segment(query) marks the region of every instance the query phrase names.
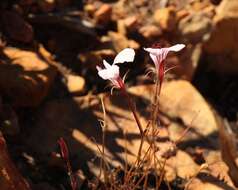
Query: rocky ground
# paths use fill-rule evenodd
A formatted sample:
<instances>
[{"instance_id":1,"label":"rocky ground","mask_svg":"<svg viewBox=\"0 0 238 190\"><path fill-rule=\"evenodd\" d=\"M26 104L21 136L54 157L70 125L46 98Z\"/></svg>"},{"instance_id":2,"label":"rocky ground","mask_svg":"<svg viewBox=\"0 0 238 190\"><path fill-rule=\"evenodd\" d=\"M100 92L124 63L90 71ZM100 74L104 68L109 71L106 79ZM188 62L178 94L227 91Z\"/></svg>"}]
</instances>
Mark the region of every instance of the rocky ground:
<instances>
[{"instance_id":1,"label":"rocky ground","mask_svg":"<svg viewBox=\"0 0 238 190\"><path fill-rule=\"evenodd\" d=\"M97 74L96 65L101 65L104 58L109 62L123 49L129 47L136 50L135 62L120 65L123 74L129 70L126 81L130 94L136 102L137 110L144 127L149 117L151 97L153 90L153 80L145 74L149 66L154 65L142 47L148 47L155 43L165 46L181 43L186 44L186 48L175 54L171 53L166 60L167 67L178 66L167 74L161 93L160 102L160 117L165 125L160 132L158 143L163 147L167 147L167 139L176 142L187 127L191 128L178 143L176 153L167 160L161 189L236 189L238 185L238 171L236 146L238 131L238 43L238 0L93 0L13 0L0 2L0 178L0 190L57 190L71 189L69 177L57 142L62 136L68 144L71 165L78 182L78 189L104 189L94 183L100 172L101 148L105 145L106 159L115 175L125 164L125 156L128 164L134 163L140 142L139 132L129 110L118 92L110 96L110 88L104 88L108 85ZM99 119L103 118L101 100L103 98L107 115L107 126L105 143L102 139L103 134ZM150 185L146 189L154 189L153 176L148 179Z\"/></svg>"}]
</instances>

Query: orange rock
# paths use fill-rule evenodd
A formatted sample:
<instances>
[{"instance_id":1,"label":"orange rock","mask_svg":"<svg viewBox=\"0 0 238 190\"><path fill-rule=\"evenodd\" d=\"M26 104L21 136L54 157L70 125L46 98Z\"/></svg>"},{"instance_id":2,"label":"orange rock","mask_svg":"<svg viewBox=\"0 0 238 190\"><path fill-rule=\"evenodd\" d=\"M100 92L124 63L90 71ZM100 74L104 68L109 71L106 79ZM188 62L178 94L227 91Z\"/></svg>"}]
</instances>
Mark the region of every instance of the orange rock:
<instances>
[{"instance_id":1,"label":"orange rock","mask_svg":"<svg viewBox=\"0 0 238 190\"><path fill-rule=\"evenodd\" d=\"M163 30L171 31L175 28L176 24L176 15L175 8L173 7L166 7L168 8L157 9L155 12L153 17L154 17L155 22L156 22L160 25Z\"/></svg>"},{"instance_id":2,"label":"orange rock","mask_svg":"<svg viewBox=\"0 0 238 190\"><path fill-rule=\"evenodd\" d=\"M112 8L109 4L103 4L95 13L95 15L94 15L97 22L97 23L101 24L105 24L109 22L111 20Z\"/></svg>"},{"instance_id":3,"label":"orange rock","mask_svg":"<svg viewBox=\"0 0 238 190\"><path fill-rule=\"evenodd\" d=\"M145 38L148 38L149 39L157 37L161 35L162 33L161 29L160 28L160 27L153 25L147 25L142 27L139 29L139 33Z\"/></svg>"},{"instance_id":4,"label":"orange rock","mask_svg":"<svg viewBox=\"0 0 238 190\"><path fill-rule=\"evenodd\" d=\"M0 85L1 93L5 96L16 106L35 106L41 103L41 102L48 93L50 87L56 75L56 69L51 65L42 57L34 52L28 51L12 48L4 48L4 54L11 60L6 63L0 61Z\"/></svg>"},{"instance_id":5,"label":"orange rock","mask_svg":"<svg viewBox=\"0 0 238 190\"><path fill-rule=\"evenodd\" d=\"M75 75L67 75L66 82L67 87L69 92L76 95L82 93L85 89L85 79L82 77Z\"/></svg>"}]
</instances>

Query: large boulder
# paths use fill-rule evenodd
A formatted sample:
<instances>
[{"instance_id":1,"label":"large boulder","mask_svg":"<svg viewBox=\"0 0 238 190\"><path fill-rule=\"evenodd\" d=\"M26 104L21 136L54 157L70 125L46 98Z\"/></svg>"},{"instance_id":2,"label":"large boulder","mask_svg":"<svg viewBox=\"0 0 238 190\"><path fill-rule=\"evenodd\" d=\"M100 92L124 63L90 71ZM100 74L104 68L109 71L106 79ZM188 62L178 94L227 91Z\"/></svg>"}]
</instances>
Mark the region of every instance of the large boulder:
<instances>
[{"instance_id":1,"label":"large boulder","mask_svg":"<svg viewBox=\"0 0 238 190\"><path fill-rule=\"evenodd\" d=\"M50 87L56 75L56 70L54 66L50 64L42 55L35 53L31 51L27 51L9 47L4 49L3 52L5 57L4 60L6 61L0 61L0 89L2 96L11 102L15 106L35 106L41 103L42 101L48 93Z\"/></svg>"},{"instance_id":2,"label":"large boulder","mask_svg":"<svg viewBox=\"0 0 238 190\"><path fill-rule=\"evenodd\" d=\"M238 38L238 0L223 0L216 10L216 15L214 18L214 27L209 40L204 46L204 49L207 54L212 55L214 60L212 64L216 70L224 72L233 73L238 73L238 43L237 45Z\"/></svg>"}]
</instances>

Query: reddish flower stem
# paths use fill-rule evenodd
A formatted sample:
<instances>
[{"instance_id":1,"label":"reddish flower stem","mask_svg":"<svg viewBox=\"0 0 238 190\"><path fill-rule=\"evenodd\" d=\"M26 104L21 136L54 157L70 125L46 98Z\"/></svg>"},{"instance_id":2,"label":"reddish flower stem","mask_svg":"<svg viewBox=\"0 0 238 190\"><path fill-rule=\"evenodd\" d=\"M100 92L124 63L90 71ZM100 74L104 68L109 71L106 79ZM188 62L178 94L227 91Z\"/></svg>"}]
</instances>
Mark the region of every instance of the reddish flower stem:
<instances>
[{"instance_id":1,"label":"reddish flower stem","mask_svg":"<svg viewBox=\"0 0 238 190\"><path fill-rule=\"evenodd\" d=\"M61 155L66 164L68 172L69 178L70 176L70 181L72 189L72 190L76 190L77 185L77 181L72 171L72 170L69 159L69 153L68 148L66 144L66 143L62 137L58 140L58 143L60 147L61 151Z\"/></svg>"},{"instance_id":2,"label":"reddish flower stem","mask_svg":"<svg viewBox=\"0 0 238 190\"><path fill-rule=\"evenodd\" d=\"M139 116L137 114L136 109L133 102L132 102L131 98L126 90L124 83L120 77L118 80L118 84L120 85L120 89L123 95L126 97L129 108L131 111L137 124L139 131L140 131L141 141L138 153L138 157L137 158L139 162L141 154L141 153L144 140L144 134L142 125L139 119Z\"/></svg>"}]
</instances>

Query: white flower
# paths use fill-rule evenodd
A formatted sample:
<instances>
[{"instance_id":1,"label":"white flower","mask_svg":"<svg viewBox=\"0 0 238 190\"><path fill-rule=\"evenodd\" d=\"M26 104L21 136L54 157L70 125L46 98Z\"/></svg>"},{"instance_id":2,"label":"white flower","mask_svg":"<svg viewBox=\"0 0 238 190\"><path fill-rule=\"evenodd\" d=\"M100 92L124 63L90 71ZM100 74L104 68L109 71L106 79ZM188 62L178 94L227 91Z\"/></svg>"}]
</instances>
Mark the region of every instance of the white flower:
<instances>
[{"instance_id":1,"label":"white flower","mask_svg":"<svg viewBox=\"0 0 238 190\"><path fill-rule=\"evenodd\" d=\"M176 44L176 45L166 48L144 48L144 50L150 53L151 54L149 54L155 65L157 69L159 69L159 65L164 61L167 56L167 54L171 51L177 52L183 49L186 46L183 44Z\"/></svg>"},{"instance_id":2,"label":"white flower","mask_svg":"<svg viewBox=\"0 0 238 190\"><path fill-rule=\"evenodd\" d=\"M134 50L130 48L127 48L118 53L114 60L112 65L110 65L107 61L103 60L104 69L98 66L96 66L97 70L98 70L98 74L102 79L106 80L110 80L115 87L120 88L122 87L123 83L123 82L120 76L119 68L120 67L115 64L126 62L133 62L135 54L135 52Z\"/></svg>"}]
</instances>

